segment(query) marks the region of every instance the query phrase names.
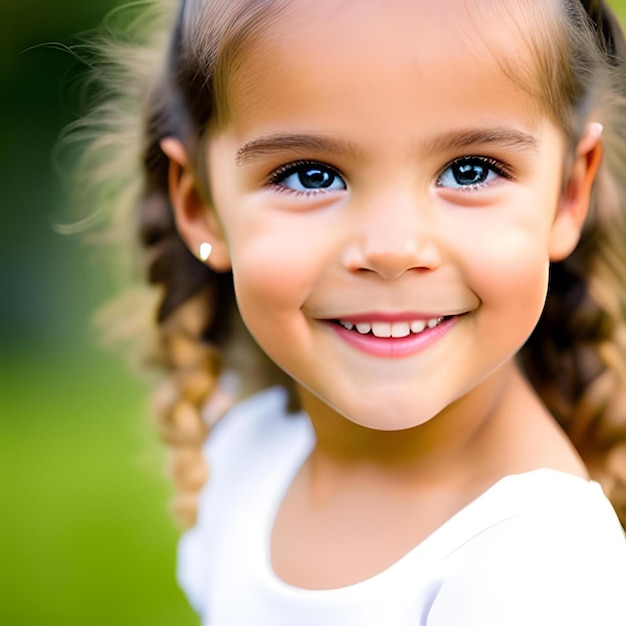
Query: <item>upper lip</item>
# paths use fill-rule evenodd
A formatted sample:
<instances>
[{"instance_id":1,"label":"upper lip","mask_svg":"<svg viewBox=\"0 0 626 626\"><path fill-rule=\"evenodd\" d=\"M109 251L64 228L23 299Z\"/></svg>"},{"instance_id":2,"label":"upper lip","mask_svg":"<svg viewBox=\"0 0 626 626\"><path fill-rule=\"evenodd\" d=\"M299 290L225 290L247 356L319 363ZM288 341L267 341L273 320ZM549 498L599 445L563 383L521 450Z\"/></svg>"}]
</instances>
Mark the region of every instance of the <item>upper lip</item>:
<instances>
[{"instance_id":1,"label":"upper lip","mask_svg":"<svg viewBox=\"0 0 626 626\"><path fill-rule=\"evenodd\" d=\"M355 323L370 322L386 322L390 323L397 322L407 322L419 320L423 320L427 321L436 318L449 317L453 315L457 315L460 313L438 312L429 313L417 312L413 313L409 312L387 313L379 312L370 312L372 313L344 314L329 319Z\"/></svg>"}]
</instances>

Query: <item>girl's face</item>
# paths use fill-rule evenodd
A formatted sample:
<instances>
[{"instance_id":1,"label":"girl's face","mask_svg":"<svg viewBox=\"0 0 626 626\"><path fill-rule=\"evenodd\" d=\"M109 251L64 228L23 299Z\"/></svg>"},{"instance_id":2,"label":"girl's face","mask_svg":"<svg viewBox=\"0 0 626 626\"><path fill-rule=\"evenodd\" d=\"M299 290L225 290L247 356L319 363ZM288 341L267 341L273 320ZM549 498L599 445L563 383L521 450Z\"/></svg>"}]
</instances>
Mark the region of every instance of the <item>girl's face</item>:
<instances>
[{"instance_id":1,"label":"girl's face","mask_svg":"<svg viewBox=\"0 0 626 626\"><path fill-rule=\"evenodd\" d=\"M229 121L208 142L209 184L220 231L197 220L194 242L213 237L216 264L228 253L241 315L253 336L275 362L326 405L357 424L381 430L405 429L423 423L482 387L502 365L510 363L538 321L546 297L549 261L566 255L575 243L586 200L587 155L579 156L582 183L564 196L561 192L565 141L559 129L543 114L535 101L506 76L496 58L506 45L518 58L527 52L496 12L477 12L461 0L418 2L406 0L299 0L243 56L229 87ZM223 253L217 238L224 236Z\"/></svg>"}]
</instances>

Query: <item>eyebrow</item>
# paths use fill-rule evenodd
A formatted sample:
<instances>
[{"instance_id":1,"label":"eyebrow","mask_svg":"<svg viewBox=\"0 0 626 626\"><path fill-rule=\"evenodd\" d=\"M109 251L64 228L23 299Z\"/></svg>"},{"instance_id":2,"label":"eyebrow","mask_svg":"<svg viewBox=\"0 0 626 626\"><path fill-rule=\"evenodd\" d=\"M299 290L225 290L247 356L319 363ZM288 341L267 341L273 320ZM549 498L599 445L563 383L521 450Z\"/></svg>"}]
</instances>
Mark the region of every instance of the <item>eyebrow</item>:
<instances>
[{"instance_id":1,"label":"eyebrow","mask_svg":"<svg viewBox=\"0 0 626 626\"><path fill-rule=\"evenodd\" d=\"M360 154L362 150L353 142L323 135L279 133L275 133L250 140L238 149L235 156L235 164L241 167L259 159L287 152L314 151L332 153L341 156ZM471 129L448 132L426 140L421 149L426 153L439 153L454 149L463 149L478 145L529 152L539 150L539 140L531 134L516 129L500 128L489 129Z\"/></svg>"},{"instance_id":2,"label":"eyebrow","mask_svg":"<svg viewBox=\"0 0 626 626\"><path fill-rule=\"evenodd\" d=\"M536 152L539 148L539 140L531 134L513 128L490 128L486 129L471 129L449 132L426 140L422 148L427 153L440 153L452 149L463 149L478 145L504 149L510 149L525 152Z\"/></svg>"},{"instance_id":3,"label":"eyebrow","mask_svg":"<svg viewBox=\"0 0 626 626\"><path fill-rule=\"evenodd\" d=\"M247 142L237 150L235 161L238 166L243 166L260 158L271 156L277 153L308 151L315 151L335 154L339 157L362 152L353 142L322 135L277 133L256 138Z\"/></svg>"}]
</instances>

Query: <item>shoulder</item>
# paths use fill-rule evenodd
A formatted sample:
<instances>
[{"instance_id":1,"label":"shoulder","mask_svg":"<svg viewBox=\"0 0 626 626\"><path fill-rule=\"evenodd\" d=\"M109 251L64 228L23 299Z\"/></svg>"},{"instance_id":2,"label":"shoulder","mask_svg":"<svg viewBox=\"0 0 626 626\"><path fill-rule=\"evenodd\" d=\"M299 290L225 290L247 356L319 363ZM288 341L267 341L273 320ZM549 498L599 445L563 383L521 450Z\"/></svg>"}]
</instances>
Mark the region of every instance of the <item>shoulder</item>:
<instances>
[{"instance_id":1,"label":"shoulder","mask_svg":"<svg viewBox=\"0 0 626 626\"><path fill-rule=\"evenodd\" d=\"M193 607L200 613L204 611L208 587L224 545L225 537L229 536L233 512L243 504L257 515L246 516L253 520L260 513L253 507L258 498L273 493L291 461L297 463L299 458L306 455L314 440L312 429L306 415L302 413L292 415L287 412L288 399L286 390L280 387L272 387L250 397L235 406L213 429L204 448L209 467L209 479L201 492L197 524L183 535L179 543L177 574L178 581Z\"/></svg>"},{"instance_id":2,"label":"shoulder","mask_svg":"<svg viewBox=\"0 0 626 626\"><path fill-rule=\"evenodd\" d=\"M474 538L465 553L459 552L458 566L443 583L431 611L429 626L453 625L474 626L553 626L558 623L573 626L623 626L626 622L626 539L614 511L597 484L551 470L542 470L517 477L495 487L505 492L502 497L517 501L515 512Z\"/></svg>"},{"instance_id":3,"label":"shoulder","mask_svg":"<svg viewBox=\"0 0 626 626\"><path fill-rule=\"evenodd\" d=\"M292 438L307 438L311 435L308 420L304 414L287 414L288 392L282 387L276 386L264 390L240 402L221 419L212 430L205 446L205 453L213 472L218 471L225 465L232 471L238 457L249 462L258 456L264 456L266 450L285 444Z\"/></svg>"}]
</instances>

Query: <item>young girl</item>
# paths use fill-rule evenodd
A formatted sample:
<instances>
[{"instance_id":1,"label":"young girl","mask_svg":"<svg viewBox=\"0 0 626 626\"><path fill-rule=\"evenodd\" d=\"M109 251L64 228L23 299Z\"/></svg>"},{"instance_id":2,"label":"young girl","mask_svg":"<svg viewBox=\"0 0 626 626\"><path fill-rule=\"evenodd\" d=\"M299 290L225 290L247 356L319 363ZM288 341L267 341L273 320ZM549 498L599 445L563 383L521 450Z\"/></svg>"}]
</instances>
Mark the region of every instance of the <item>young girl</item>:
<instances>
[{"instance_id":1,"label":"young girl","mask_svg":"<svg viewBox=\"0 0 626 626\"><path fill-rule=\"evenodd\" d=\"M160 67L148 57L151 82L145 99L144 178L139 216L150 281L160 286L159 325L163 361L171 373L155 402L165 437L174 449L172 467L181 492L177 509L195 524L180 542L179 580L206 625L374 625L482 626L626 625L626 542L613 506L626 523L626 135L626 48L619 26L605 2L573 0L185 0L176 9L166 59Z\"/></svg>"}]
</instances>

